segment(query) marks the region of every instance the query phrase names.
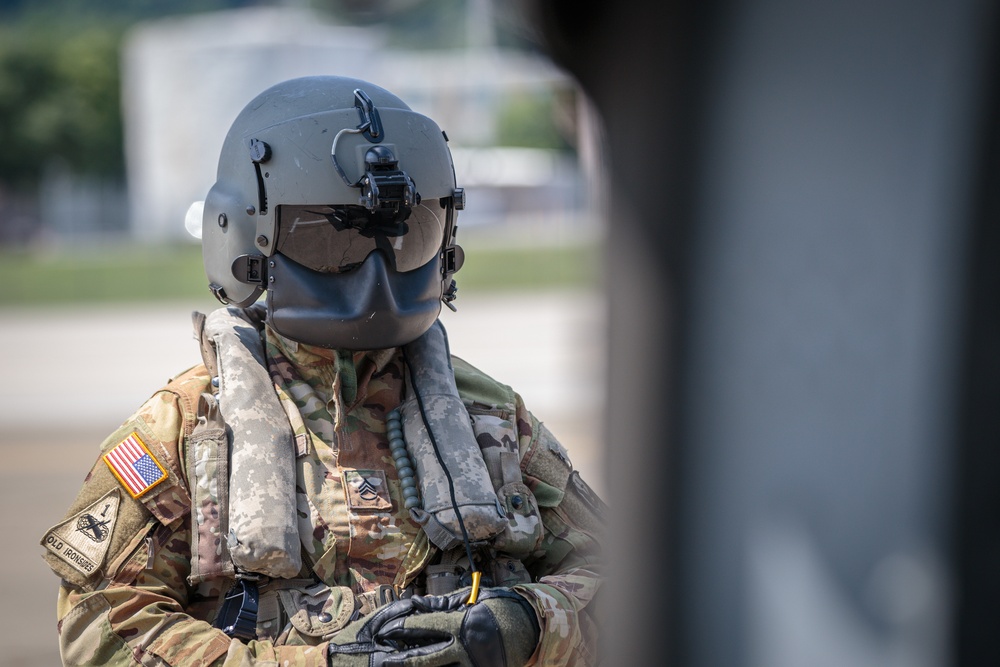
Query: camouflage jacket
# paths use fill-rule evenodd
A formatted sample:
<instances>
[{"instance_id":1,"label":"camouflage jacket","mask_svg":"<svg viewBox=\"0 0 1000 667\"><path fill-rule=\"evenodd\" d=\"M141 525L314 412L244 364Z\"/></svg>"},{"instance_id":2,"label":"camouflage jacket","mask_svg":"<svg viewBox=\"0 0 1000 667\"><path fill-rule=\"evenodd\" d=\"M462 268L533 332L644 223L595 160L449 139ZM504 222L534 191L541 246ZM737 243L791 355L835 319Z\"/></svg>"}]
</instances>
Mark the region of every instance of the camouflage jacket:
<instances>
[{"instance_id":1,"label":"camouflage jacket","mask_svg":"<svg viewBox=\"0 0 1000 667\"><path fill-rule=\"evenodd\" d=\"M102 444L102 452L66 518L43 537L46 561L62 578L58 606L60 648L66 665L250 665L327 666L326 640L383 590L419 586L421 576L440 556L403 508L399 479L387 444L385 417L403 398L403 362L399 350L347 353L300 346L268 331L265 350L275 389L293 427L297 451L297 516L305 560L301 581L264 583L261 606L269 627L258 626L259 639L246 643L230 638L211 624L233 579L222 576L190 580L193 546L218 537L202 534L213 521L190 510L193 497L184 460L197 419L198 397L210 389L212 377L202 365L173 378ZM573 470L565 450L511 390L455 357L455 377L481 447L508 433L516 433L522 480L532 491L543 526L535 549L515 564L528 572L513 587L533 605L543 634L531 665L588 665L596 663L596 630L589 605L599 589L602 503ZM133 481L115 461L136 448L143 479ZM265 599L279 611L265 614Z\"/></svg>"}]
</instances>

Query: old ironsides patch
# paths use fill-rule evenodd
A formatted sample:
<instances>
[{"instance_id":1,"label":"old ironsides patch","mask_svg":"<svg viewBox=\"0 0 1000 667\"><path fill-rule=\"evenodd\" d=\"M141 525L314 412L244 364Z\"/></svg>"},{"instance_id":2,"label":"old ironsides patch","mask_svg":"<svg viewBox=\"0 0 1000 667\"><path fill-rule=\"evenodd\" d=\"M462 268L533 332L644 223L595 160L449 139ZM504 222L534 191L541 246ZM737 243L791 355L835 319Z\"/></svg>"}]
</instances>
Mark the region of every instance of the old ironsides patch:
<instances>
[{"instance_id":1,"label":"old ironsides patch","mask_svg":"<svg viewBox=\"0 0 1000 667\"><path fill-rule=\"evenodd\" d=\"M345 470L343 473L349 506L355 510L369 510L386 511L391 510L392 506L384 471L378 470Z\"/></svg>"},{"instance_id":2,"label":"old ironsides patch","mask_svg":"<svg viewBox=\"0 0 1000 667\"><path fill-rule=\"evenodd\" d=\"M71 567L88 577L100 570L107 553L118 512L120 501L119 491L115 488L96 502L51 529L43 539L44 546Z\"/></svg>"}]
</instances>

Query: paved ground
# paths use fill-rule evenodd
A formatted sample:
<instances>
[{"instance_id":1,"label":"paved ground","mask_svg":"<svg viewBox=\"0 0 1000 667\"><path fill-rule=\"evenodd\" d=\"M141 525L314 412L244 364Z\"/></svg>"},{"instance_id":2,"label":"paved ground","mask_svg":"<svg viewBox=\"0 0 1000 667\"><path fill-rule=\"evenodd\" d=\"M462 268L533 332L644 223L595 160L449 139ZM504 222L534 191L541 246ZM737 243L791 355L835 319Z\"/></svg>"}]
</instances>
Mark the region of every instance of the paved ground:
<instances>
[{"instance_id":1,"label":"paved ground","mask_svg":"<svg viewBox=\"0 0 1000 667\"><path fill-rule=\"evenodd\" d=\"M0 600L0 667L50 667L59 663L54 637L55 580L40 558L39 536L63 515L95 457L99 442L170 376L198 362L198 352L190 333L189 306L173 305L162 307L103 307L92 310L0 310L0 364L5 382L0 383L0 530ZM600 473L604 343L603 309L600 300L591 294L552 292L529 295L462 295L458 314L444 313L453 352L517 389L531 408L567 446L577 466L599 491L604 489Z\"/></svg>"}]
</instances>

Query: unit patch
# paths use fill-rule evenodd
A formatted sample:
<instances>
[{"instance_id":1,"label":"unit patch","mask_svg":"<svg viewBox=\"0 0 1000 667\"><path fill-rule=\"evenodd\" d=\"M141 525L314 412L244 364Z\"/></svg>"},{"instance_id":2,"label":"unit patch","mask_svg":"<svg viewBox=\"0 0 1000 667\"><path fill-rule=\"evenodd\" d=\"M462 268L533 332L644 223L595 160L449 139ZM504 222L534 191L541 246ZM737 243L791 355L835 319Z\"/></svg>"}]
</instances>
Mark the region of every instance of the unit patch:
<instances>
[{"instance_id":1,"label":"unit patch","mask_svg":"<svg viewBox=\"0 0 1000 667\"><path fill-rule=\"evenodd\" d=\"M156 485L168 478L166 471L162 465L156 460L136 432L134 432L105 454L102 458L115 476L123 485L133 498L139 498Z\"/></svg>"},{"instance_id":2,"label":"unit patch","mask_svg":"<svg viewBox=\"0 0 1000 667\"><path fill-rule=\"evenodd\" d=\"M120 500L119 490L115 488L96 502L49 530L42 542L44 546L71 567L88 577L98 571L103 564L117 517Z\"/></svg>"},{"instance_id":3,"label":"unit patch","mask_svg":"<svg viewBox=\"0 0 1000 667\"><path fill-rule=\"evenodd\" d=\"M343 473L349 506L353 509L386 511L391 510L392 506L384 471L378 470L345 470Z\"/></svg>"}]
</instances>

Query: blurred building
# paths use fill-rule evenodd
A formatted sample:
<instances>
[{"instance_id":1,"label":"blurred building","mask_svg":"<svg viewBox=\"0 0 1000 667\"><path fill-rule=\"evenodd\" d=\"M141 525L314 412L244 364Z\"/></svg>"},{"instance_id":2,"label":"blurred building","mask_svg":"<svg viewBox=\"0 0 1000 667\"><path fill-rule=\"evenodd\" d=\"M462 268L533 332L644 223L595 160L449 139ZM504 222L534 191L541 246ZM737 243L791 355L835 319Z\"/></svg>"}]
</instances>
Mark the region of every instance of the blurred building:
<instances>
[{"instance_id":1,"label":"blurred building","mask_svg":"<svg viewBox=\"0 0 1000 667\"><path fill-rule=\"evenodd\" d=\"M288 8L252 8L160 20L139 25L129 34L123 49L123 103L131 227L135 238L152 241L185 238L184 215L191 203L203 199L214 181L219 152L232 120L249 100L272 84L301 75L334 74L366 79L399 95L416 110L434 119L446 131L455 154L458 183L467 189L471 207L462 217L465 228L513 219L532 222L546 220L544 227L560 238L592 226L593 189L585 186L596 165L591 123L572 79L542 56L494 47L490 39L468 40L478 46L466 50L395 50L383 30L331 24L309 10ZM505 102L515 96L559 94L571 98L574 151L497 147L498 122Z\"/></svg>"}]
</instances>

